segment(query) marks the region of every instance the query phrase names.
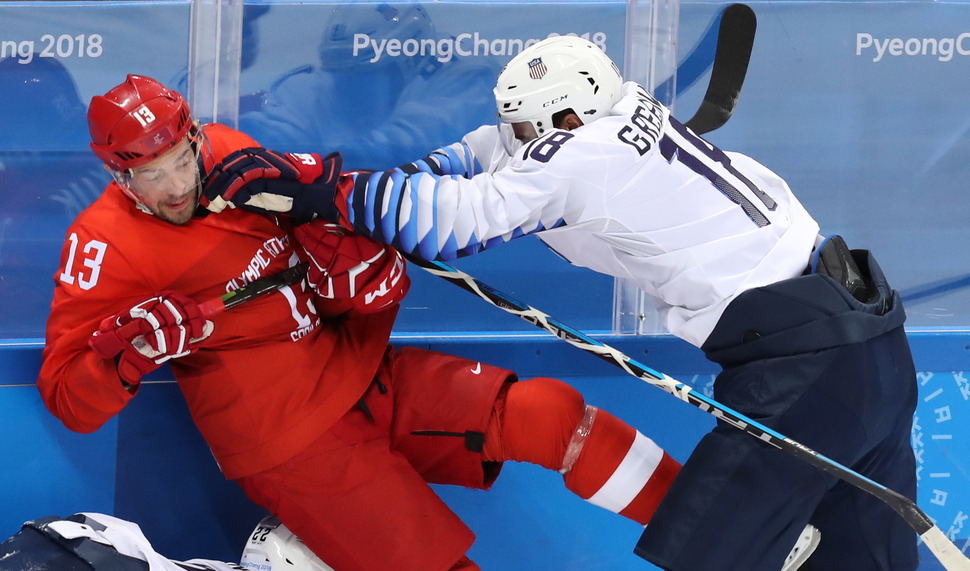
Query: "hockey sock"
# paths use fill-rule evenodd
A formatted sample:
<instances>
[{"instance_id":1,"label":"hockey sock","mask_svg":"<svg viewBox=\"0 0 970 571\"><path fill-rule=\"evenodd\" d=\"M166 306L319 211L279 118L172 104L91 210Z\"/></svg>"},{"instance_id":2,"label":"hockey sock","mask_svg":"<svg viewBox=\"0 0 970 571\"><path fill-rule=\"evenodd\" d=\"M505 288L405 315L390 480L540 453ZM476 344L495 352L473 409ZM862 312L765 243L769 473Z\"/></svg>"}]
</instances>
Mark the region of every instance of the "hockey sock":
<instances>
[{"instance_id":1,"label":"hockey sock","mask_svg":"<svg viewBox=\"0 0 970 571\"><path fill-rule=\"evenodd\" d=\"M485 436L484 459L490 461L510 460L531 462L562 473L566 487L584 499L645 525L679 469L680 465L649 439L614 416L585 404L582 395L566 383L550 378L536 378L506 385L497 399Z\"/></svg>"},{"instance_id":2,"label":"hockey sock","mask_svg":"<svg viewBox=\"0 0 970 571\"><path fill-rule=\"evenodd\" d=\"M583 419L577 427L572 439L561 471L567 488L592 503L646 525L680 469L680 464L648 438L608 412L587 405Z\"/></svg>"}]
</instances>

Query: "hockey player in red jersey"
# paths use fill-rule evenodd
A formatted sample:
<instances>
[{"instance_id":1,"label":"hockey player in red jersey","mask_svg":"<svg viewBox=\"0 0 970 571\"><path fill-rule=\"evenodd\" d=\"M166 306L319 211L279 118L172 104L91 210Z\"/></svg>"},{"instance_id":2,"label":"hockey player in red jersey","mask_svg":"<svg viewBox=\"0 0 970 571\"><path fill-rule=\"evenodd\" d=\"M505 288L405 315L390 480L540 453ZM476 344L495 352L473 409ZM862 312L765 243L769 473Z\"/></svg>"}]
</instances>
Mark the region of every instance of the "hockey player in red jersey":
<instances>
[{"instance_id":1,"label":"hockey player in red jersey","mask_svg":"<svg viewBox=\"0 0 970 571\"><path fill-rule=\"evenodd\" d=\"M410 286L401 256L392 248L321 221L304 223L323 207L313 201L337 191L340 155L253 153L230 153L257 145L250 137L220 124L199 125L182 96L149 78L135 75L91 102L88 115L93 149L115 179L68 229L56 283L38 386L46 406L70 429L92 433L137 397L142 377L166 363L170 366L196 423L226 477L235 480L253 500L277 516L328 564L340 570L477 569L465 555L474 535L434 493L427 482L489 488L505 460L529 461L562 473L568 490L645 525L679 469L679 464L647 438L607 412L588 405L575 389L549 377L518 381L512 371L443 354L387 345L398 305ZM263 215L230 208L216 214L198 208L202 180L236 166L292 187L284 215ZM199 303L304 261L311 262L307 280L214 316L202 312Z\"/></svg>"}]
</instances>

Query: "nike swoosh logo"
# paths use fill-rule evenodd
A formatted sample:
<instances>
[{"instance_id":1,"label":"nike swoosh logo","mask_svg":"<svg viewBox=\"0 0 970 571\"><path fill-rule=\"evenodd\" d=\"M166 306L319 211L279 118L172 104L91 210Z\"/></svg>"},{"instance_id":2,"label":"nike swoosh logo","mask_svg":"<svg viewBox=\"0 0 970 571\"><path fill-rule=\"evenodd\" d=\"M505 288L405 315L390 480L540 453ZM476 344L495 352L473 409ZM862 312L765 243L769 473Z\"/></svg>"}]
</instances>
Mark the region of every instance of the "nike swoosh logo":
<instances>
[{"instance_id":1,"label":"nike swoosh logo","mask_svg":"<svg viewBox=\"0 0 970 571\"><path fill-rule=\"evenodd\" d=\"M477 375L481 373L481 364L482 363L478 362L475 367L471 369L472 374Z\"/></svg>"}]
</instances>

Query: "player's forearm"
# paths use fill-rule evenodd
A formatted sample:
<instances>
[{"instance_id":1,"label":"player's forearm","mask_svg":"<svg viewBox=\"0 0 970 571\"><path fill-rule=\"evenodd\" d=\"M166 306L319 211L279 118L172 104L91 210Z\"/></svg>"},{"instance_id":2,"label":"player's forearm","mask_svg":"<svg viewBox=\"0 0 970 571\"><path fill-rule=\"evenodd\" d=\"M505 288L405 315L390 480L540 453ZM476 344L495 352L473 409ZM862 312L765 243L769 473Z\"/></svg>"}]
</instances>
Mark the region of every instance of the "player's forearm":
<instances>
[{"instance_id":1,"label":"player's forearm","mask_svg":"<svg viewBox=\"0 0 970 571\"><path fill-rule=\"evenodd\" d=\"M121 410L131 397L122 383L114 361L101 358L86 344L92 330L96 329L95 319L86 319L81 313L82 304L61 301L57 303L48 321L46 346L43 353L43 359L37 382L37 387L48 410L71 430L83 433L93 432ZM70 316L70 323L65 323L65 316Z\"/></svg>"},{"instance_id":2,"label":"player's forearm","mask_svg":"<svg viewBox=\"0 0 970 571\"><path fill-rule=\"evenodd\" d=\"M346 209L349 225L356 232L393 246L410 255L429 260L448 260L477 253L488 247L534 231L539 227L533 222L533 207L525 204L513 193L504 193L494 186L491 178L477 177L473 180L423 170L409 174L399 168L391 171L350 174L354 180L353 189L347 196Z\"/></svg>"},{"instance_id":3,"label":"player's forearm","mask_svg":"<svg viewBox=\"0 0 970 571\"><path fill-rule=\"evenodd\" d=\"M37 385L46 406L70 430L83 433L92 433L117 414L133 396L125 388L112 361L102 358L86 347L69 357L62 357L55 351L46 356L38 378Z\"/></svg>"}]
</instances>

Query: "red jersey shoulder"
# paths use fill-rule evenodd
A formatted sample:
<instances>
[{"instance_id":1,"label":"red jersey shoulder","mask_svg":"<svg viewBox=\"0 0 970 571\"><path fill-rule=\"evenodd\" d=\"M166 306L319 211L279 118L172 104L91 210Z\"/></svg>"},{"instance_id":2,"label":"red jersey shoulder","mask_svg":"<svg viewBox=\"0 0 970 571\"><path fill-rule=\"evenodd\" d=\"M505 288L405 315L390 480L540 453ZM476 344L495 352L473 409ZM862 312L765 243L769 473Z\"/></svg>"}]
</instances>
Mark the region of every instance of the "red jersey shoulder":
<instances>
[{"instance_id":1,"label":"red jersey shoulder","mask_svg":"<svg viewBox=\"0 0 970 571\"><path fill-rule=\"evenodd\" d=\"M124 195L117 183L112 181L105 188L100 196L78 214L71 225L71 230L82 228L87 229L96 234L102 234L109 233L119 225L120 219L129 217L139 212L134 202ZM140 214L147 216L144 212Z\"/></svg>"},{"instance_id":2,"label":"red jersey shoulder","mask_svg":"<svg viewBox=\"0 0 970 571\"><path fill-rule=\"evenodd\" d=\"M257 142L249 136L242 132L219 123L211 123L204 126L205 132L212 148L213 154L216 160L219 161L232 152L243 148L259 146Z\"/></svg>"},{"instance_id":3,"label":"red jersey shoulder","mask_svg":"<svg viewBox=\"0 0 970 571\"><path fill-rule=\"evenodd\" d=\"M131 280L139 274L138 266L127 262L145 239L133 217L152 218L139 210L112 182L97 200L82 211L67 230L58 272L55 277L62 288L73 296L82 296L89 299L122 295Z\"/></svg>"}]
</instances>

